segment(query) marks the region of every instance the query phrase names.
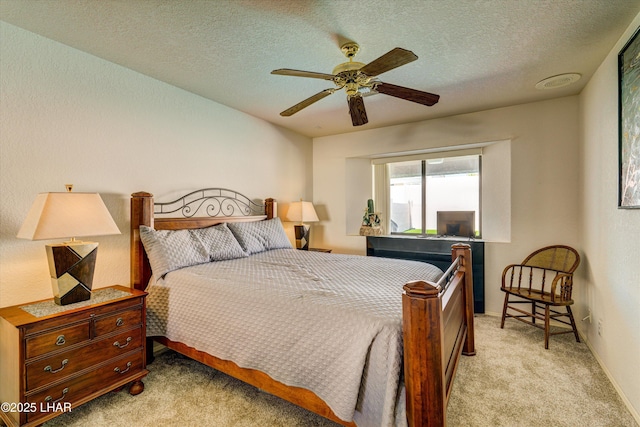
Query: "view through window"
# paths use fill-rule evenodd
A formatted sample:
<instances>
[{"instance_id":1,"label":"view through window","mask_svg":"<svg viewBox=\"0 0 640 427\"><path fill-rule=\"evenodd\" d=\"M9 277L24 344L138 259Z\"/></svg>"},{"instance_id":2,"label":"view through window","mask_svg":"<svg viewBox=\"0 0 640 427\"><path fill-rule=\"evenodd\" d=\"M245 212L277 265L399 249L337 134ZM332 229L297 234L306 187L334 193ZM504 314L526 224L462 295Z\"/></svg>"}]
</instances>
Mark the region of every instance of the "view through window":
<instances>
[{"instance_id":1,"label":"view through window","mask_svg":"<svg viewBox=\"0 0 640 427\"><path fill-rule=\"evenodd\" d=\"M455 157L388 163L390 190L390 223L391 233L430 235L437 235L437 211L473 211L475 215L474 233L476 237L480 237L480 189L481 155L467 155Z\"/></svg>"}]
</instances>

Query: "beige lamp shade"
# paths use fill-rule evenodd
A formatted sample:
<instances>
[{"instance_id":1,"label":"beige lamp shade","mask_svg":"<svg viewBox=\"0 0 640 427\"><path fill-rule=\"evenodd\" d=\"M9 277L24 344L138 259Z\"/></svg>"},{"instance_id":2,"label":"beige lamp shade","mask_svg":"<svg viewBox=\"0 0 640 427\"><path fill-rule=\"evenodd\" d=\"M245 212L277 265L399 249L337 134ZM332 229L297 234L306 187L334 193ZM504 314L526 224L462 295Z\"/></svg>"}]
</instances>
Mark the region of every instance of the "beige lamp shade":
<instances>
[{"instance_id":1,"label":"beige lamp shade","mask_svg":"<svg viewBox=\"0 0 640 427\"><path fill-rule=\"evenodd\" d=\"M306 222L315 222L319 221L313 205L311 202L306 202L301 200L298 202L294 202L290 204L288 211L285 217L286 221L298 222L301 224L294 226L297 249L308 250L310 238L310 227L303 224Z\"/></svg>"},{"instance_id":2,"label":"beige lamp shade","mask_svg":"<svg viewBox=\"0 0 640 427\"><path fill-rule=\"evenodd\" d=\"M318 217L315 211L313 204L311 202L307 202L300 200L302 201L291 203L285 218L285 220L295 222L305 223L306 222L315 222L319 221Z\"/></svg>"},{"instance_id":3,"label":"beige lamp shade","mask_svg":"<svg viewBox=\"0 0 640 427\"><path fill-rule=\"evenodd\" d=\"M42 193L38 194L24 222L17 235L18 238L34 240L39 240L119 234L121 234L99 194L95 193L55 192L57 193Z\"/></svg>"}]
</instances>

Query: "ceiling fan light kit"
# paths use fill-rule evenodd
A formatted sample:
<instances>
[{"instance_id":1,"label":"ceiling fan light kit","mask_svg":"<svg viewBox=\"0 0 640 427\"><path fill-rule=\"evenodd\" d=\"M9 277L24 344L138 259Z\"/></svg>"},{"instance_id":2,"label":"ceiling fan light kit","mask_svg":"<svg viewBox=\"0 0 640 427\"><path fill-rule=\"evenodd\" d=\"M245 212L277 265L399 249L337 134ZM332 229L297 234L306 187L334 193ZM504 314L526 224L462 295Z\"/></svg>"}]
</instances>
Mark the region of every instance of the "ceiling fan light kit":
<instances>
[{"instance_id":1,"label":"ceiling fan light kit","mask_svg":"<svg viewBox=\"0 0 640 427\"><path fill-rule=\"evenodd\" d=\"M280 113L281 116L290 116L340 89L345 89L348 104L353 126L358 126L368 123L367 115L362 96L371 93L380 93L418 103L424 105L431 106L438 102L439 95L381 82L376 76L398 67L414 61L419 58L412 52L401 48L395 48L368 64L352 61L359 50L359 44L349 41L341 46L342 53L350 60L336 66L330 74L288 69L275 69L271 74L323 79L332 81L336 87L324 90L308 98Z\"/></svg>"}]
</instances>

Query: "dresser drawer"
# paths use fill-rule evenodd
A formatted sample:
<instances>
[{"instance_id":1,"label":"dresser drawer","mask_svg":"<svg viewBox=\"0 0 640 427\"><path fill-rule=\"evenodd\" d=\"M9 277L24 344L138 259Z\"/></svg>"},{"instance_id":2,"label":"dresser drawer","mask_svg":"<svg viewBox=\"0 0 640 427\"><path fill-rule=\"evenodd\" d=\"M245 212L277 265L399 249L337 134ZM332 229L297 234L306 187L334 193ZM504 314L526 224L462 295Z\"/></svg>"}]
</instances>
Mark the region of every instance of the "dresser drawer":
<instances>
[{"instance_id":1,"label":"dresser drawer","mask_svg":"<svg viewBox=\"0 0 640 427\"><path fill-rule=\"evenodd\" d=\"M78 349L56 354L56 355L27 364L26 369L26 390L29 391L57 381L85 369L98 364L103 361L116 357L142 347L142 329L140 328L127 331L110 338L96 341Z\"/></svg>"},{"instance_id":2,"label":"dresser drawer","mask_svg":"<svg viewBox=\"0 0 640 427\"><path fill-rule=\"evenodd\" d=\"M143 354L142 350L111 362L93 371L39 392L27 397L27 402L34 403L35 412L27 414L27 421L31 422L54 411L55 407L59 408L69 401L73 408L82 399L102 390L106 384L115 384L132 376L139 373L143 368Z\"/></svg>"},{"instance_id":3,"label":"dresser drawer","mask_svg":"<svg viewBox=\"0 0 640 427\"><path fill-rule=\"evenodd\" d=\"M60 350L70 346L90 339L90 323L88 320L70 327L60 328L35 336L30 337L26 339L26 359L28 359L54 351Z\"/></svg>"},{"instance_id":4,"label":"dresser drawer","mask_svg":"<svg viewBox=\"0 0 640 427\"><path fill-rule=\"evenodd\" d=\"M142 310L139 306L132 309L96 319L95 324L95 336L98 337L120 330L125 330L142 324Z\"/></svg>"}]
</instances>

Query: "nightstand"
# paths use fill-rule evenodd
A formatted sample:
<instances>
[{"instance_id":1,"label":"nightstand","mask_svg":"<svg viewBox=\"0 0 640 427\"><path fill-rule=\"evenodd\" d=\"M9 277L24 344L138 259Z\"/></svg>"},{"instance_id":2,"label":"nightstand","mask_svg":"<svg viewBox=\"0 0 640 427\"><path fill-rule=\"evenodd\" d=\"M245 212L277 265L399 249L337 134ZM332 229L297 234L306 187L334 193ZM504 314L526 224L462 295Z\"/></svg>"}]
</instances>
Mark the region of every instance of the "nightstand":
<instances>
[{"instance_id":1,"label":"nightstand","mask_svg":"<svg viewBox=\"0 0 640 427\"><path fill-rule=\"evenodd\" d=\"M332 251L332 249L314 248L310 248L307 250L312 251L318 252L331 253Z\"/></svg>"},{"instance_id":2,"label":"nightstand","mask_svg":"<svg viewBox=\"0 0 640 427\"><path fill-rule=\"evenodd\" d=\"M141 379L149 373L146 369L145 339L146 329L145 292L121 286L114 286L95 290L90 300L58 307L52 299L0 309L0 377L3 383L0 388L1 418L8 426L38 425L101 395L131 383L129 391L133 396L145 390Z\"/></svg>"}]
</instances>

